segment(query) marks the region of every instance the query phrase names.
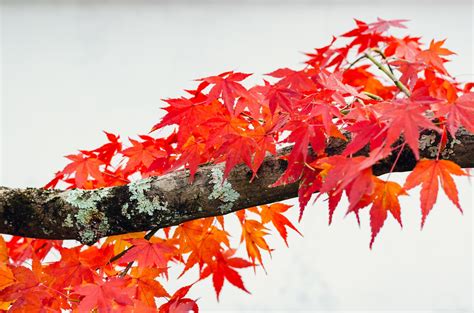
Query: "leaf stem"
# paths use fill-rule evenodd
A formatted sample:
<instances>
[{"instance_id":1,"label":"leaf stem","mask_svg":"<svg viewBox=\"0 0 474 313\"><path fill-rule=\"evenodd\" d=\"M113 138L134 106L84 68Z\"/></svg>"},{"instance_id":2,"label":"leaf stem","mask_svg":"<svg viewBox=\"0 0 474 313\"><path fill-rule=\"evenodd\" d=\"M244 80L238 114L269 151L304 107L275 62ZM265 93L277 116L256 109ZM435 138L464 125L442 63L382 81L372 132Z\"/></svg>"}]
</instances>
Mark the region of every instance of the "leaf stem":
<instances>
[{"instance_id":1,"label":"leaf stem","mask_svg":"<svg viewBox=\"0 0 474 313\"><path fill-rule=\"evenodd\" d=\"M406 144L404 141L400 148L398 152L395 160L392 165L388 175L387 180L388 181L393 171L394 170L397 163Z\"/></svg>"},{"instance_id":2,"label":"leaf stem","mask_svg":"<svg viewBox=\"0 0 474 313\"><path fill-rule=\"evenodd\" d=\"M124 254L134 247L136 246L134 244L123 251L113 257L109 260L109 263L111 263L117 260L123 256ZM154 227L154 228L147 233L144 237L144 239L149 240L150 240L153 235L161 228L157 226Z\"/></svg>"},{"instance_id":3,"label":"leaf stem","mask_svg":"<svg viewBox=\"0 0 474 313\"><path fill-rule=\"evenodd\" d=\"M393 81L400 91L402 91L406 96L410 97L411 95L410 91L409 91L405 85L398 80L392 72L385 67L371 55L369 53L365 53L364 56L368 59L374 64L384 73Z\"/></svg>"},{"instance_id":4,"label":"leaf stem","mask_svg":"<svg viewBox=\"0 0 474 313\"><path fill-rule=\"evenodd\" d=\"M126 267L121 271L123 272L120 272L118 276L121 278L125 277L132 266L134 262L135 261L132 261L128 263Z\"/></svg>"}]
</instances>

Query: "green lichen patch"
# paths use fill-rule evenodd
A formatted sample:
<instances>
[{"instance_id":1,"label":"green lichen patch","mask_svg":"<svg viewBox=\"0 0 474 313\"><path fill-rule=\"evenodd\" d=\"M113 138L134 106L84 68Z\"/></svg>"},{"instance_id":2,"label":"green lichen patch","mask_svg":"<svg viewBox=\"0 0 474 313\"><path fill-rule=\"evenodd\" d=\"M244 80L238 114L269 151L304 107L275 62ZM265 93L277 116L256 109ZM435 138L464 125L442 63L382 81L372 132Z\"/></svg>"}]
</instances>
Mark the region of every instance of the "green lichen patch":
<instances>
[{"instance_id":1,"label":"green lichen patch","mask_svg":"<svg viewBox=\"0 0 474 313\"><path fill-rule=\"evenodd\" d=\"M223 213L230 212L233 206L234 202L239 199L240 195L232 186L227 180L223 180L223 171L219 168L213 168L211 171L211 183L213 184L213 188L211 194L207 197L211 200L219 200L223 203L217 208Z\"/></svg>"},{"instance_id":2,"label":"green lichen patch","mask_svg":"<svg viewBox=\"0 0 474 313\"><path fill-rule=\"evenodd\" d=\"M80 240L82 243L91 244L95 243L99 238L106 234L109 227L108 219L105 214L97 209L97 204L109 195L109 189L105 188L92 190L85 190L77 189L69 191L66 197L65 201L79 210L74 215L75 222L78 227L79 231ZM63 223L64 226L69 227L73 226L74 222L72 216L68 215Z\"/></svg>"},{"instance_id":3,"label":"green lichen patch","mask_svg":"<svg viewBox=\"0 0 474 313\"><path fill-rule=\"evenodd\" d=\"M95 216L99 214L98 210L94 207L90 207L92 208L83 208L78 211L75 215L76 220L78 224L84 225L88 225L93 220Z\"/></svg>"},{"instance_id":4,"label":"green lichen patch","mask_svg":"<svg viewBox=\"0 0 474 313\"><path fill-rule=\"evenodd\" d=\"M71 214L68 214L66 218L63 222L62 225L65 227L70 227L70 228L74 227L73 222L73 220Z\"/></svg>"},{"instance_id":5,"label":"green lichen patch","mask_svg":"<svg viewBox=\"0 0 474 313\"><path fill-rule=\"evenodd\" d=\"M76 222L81 230L79 234L81 238L81 242L89 244L94 243L99 238L106 234L109 227L108 219L103 212L99 212L97 208L94 207L90 208L84 208L80 209L75 215Z\"/></svg>"},{"instance_id":6,"label":"green lichen patch","mask_svg":"<svg viewBox=\"0 0 474 313\"><path fill-rule=\"evenodd\" d=\"M420 137L419 146L421 150L423 150L427 149L428 152L430 157L433 158L437 157L439 152L438 153L439 145L433 145L436 141L436 134L432 133L433 134L427 134L429 135L424 134ZM461 143L458 139L454 138L444 147L444 148L441 152L441 156L444 158L448 158L454 154L454 146L457 144Z\"/></svg>"},{"instance_id":7,"label":"green lichen patch","mask_svg":"<svg viewBox=\"0 0 474 313\"><path fill-rule=\"evenodd\" d=\"M419 148L422 150L424 150L429 147L434 143L436 139L436 135L433 133L431 134L425 134L421 135L419 142Z\"/></svg>"},{"instance_id":8,"label":"green lichen patch","mask_svg":"<svg viewBox=\"0 0 474 313\"><path fill-rule=\"evenodd\" d=\"M80 234L82 243L91 244L95 243L97 240L97 235L93 230L89 229L84 229Z\"/></svg>"},{"instance_id":9,"label":"green lichen patch","mask_svg":"<svg viewBox=\"0 0 474 313\"><path fill-rule=\"evenodd\" d=\"M128 186L130 194L130 200L135 201L136 205L129 208L128 202L122 206L122 214L128 218L131 218L130 209L136 211L133 213L140 214L146 214L152 216L158 211L167 210L168 203L163 201L157 196L151 197L145 193L150 192L152 185L153 178L146 178L132 183Z\"/></svg>"},{"instance_id":10,"label":"green lichen patch","mask_svg":"<svg viewBox=\"0 0 474 313\"><path fill-rule=\"evenodd\" d=\"M445 158L451 157L454 153L454 146L458 144L461 144L461 141L455 138L453 138L441 153L442 157Z\"/></svg>"},{"instance_id":11,"label":"green lichen patch","mask_svg":"<svg viewBox=\"0 0 474 313\"><path fill-rule=\"evenodd\" d=\"M131 216L129 212L128 211L129 206L128 203L125 203L122 207L121 211L122 215L126 217L127 219L131 219Z\"/></svg>"},{"instance_id":12,"label":"green lichen patch","mask_svg":"<svg viewBox=\"0 0 474 313\"><path fill-rule=\"evenodd\" d=\"M107 196L108 196L109 192L109 188L102 188L100 189L88 190L76 189L68 191L66 201L73 206L81 209L86 208L90 208L95 207L97 203Z\"/></svg>"}]
</instances>

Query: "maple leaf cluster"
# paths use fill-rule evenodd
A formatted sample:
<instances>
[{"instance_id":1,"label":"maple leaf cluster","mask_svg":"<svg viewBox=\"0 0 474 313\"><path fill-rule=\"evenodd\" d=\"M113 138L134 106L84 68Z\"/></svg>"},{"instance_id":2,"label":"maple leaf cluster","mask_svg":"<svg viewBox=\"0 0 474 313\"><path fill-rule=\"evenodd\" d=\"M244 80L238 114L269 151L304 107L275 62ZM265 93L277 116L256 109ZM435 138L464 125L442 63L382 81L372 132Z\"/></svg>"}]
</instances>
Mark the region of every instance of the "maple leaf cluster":
<instances>
[{"instance_id":1,"label":"maple leaf cluster","mask_svg":"<svg viewBox=\"0 0 474 313\"><path fill-rule=\"evenodd\" d=\"M282 145L293 145L290 153L282 157L289 163L287 169L274 185L299 182L300 218L313 193L328 197L329 223L344 193L350 202L346 212L357 215L365 208L370 211L371 245L390 214L402 226L399 197L406 196L409 189L421 184L422 225L435 203L440 183L449 198L460 210L456 187L451 175L468 175L457 164L438 157L460 126L474 133L474 95L471 83L462 85L449 74L444 66L452 52L444 47L444 41L431 41L428 46L423 45L419 37L396 37L387 33L392 27L405 28L405 20L378 20L372 24L356 20L356 27L310 53L302 69L281 68L269 73L261 85L246 86L243 81L252 74L230 71L197 80L197 87L179 98L166 99L165 115L147 134L139 136L125 148L118 135L107 133L107 143L93 150L80 150L78 154L66 156L71 162L44 187L53 188L60 182L70 188L93 189L127 184L134 178L161 175L184 167L190 171L191 181L200 164L225 162L224 180L237 164L244 163L253 171L254 179L265 156L276 152ZM136 233L109 237L91 246L65 247L64 242L12 237L6 241L0 238L0 309L15 312L30 312L42 310L88 312L95 309L99 312L198 312L197 302L185 296L196 283L211 279L218 299L225 282L248 292L239 273L245 268L263 265L262 253L272 252L265 238L274 228L287 244L288 228L300 233L285 215L290 206L276 203L247 209L229 215L195 220L154 233ZM404 185L374 176L372 166L382 159L393 155L395 166L404 147L409 148L418 162ZM193 270L195 282L178 289L172 296L164 286L170 266L182 266L182 276ZM420 159L419 137L428 130L436 132L439 143L432 159ZM229 219L236 219L242 230L239 242L232 242L224 226ZM329 141L335 138L349 142L343 152L334 156L326 153ZM247 257L237 256L240 243L244 243ZM170 135L158 137L157 131L168 127ZM57 255L56 261L45 262L46 255Z\"/></svg>"}]
</instances>

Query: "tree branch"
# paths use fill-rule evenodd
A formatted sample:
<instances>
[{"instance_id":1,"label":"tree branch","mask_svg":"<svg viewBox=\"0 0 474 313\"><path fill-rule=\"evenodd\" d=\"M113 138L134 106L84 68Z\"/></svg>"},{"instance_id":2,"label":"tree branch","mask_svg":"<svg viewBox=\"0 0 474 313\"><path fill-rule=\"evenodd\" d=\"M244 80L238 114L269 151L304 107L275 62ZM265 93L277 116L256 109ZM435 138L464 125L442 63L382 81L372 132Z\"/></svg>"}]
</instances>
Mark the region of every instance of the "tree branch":
<instances>
[{"instance_id":1,"label":"tree branch","mask_svg":"<svg viewBox=\"0 0 474 313\"><path fill-rule=\"evenodd\" d=\"M178 171L161 176L145 179L123 186L93 190L46 190L39 188L19 189L0 187L0 233L29 237L51 239L75 239L90 245L102 237L177 225L187 221L205 217L222 215L250 207L297 197L298 182L276 187L270 187L288 167L286 161L270 156L265 159L254 180L250 182L252 171L244 165L237 166L231 173L227 181L222 183L223 164L201 166L197 172L193 183L189 185L189 172L185 170ZM441 157L455 162L465 168L474 167L474 136L462 129L457 132L457 141L450 141ZM434 158L439 137L436 133L426 132L420 141L420 156L427 158ZM405 149L393 171L398 172L411 170L416 162L410 150ZM394 160L396 153L373 166L374 175L379 175L389 172ZM339 139L331 141L326 152L330 155L340 154L347 143ZM288 147L279 151L279 155L287 154L292 148Z\"/></svg>"}]
</instances>

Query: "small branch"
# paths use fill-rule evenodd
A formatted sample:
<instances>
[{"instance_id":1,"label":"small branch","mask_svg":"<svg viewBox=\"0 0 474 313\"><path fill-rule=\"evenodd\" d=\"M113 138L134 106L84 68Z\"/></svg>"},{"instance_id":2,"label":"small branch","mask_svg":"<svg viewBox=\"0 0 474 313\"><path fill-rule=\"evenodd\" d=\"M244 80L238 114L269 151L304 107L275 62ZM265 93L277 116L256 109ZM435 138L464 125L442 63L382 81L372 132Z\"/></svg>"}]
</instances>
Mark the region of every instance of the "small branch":
<instances>
[{"instance_id":1,"label":"small branch","mask_svg":"<svg viewBox=\"0 0 474 313\"><path fill-rule=\"evenodd\" d=\"M344 72L350 69L351 68L357 63L362 60L366 58L366 57L367 56L363 55L359 57L358 58L348 65L348 66L344 71Z\"/></svg>"},{"instance_id":2,"label":"small branch","mask_svg":"<svg viewBox=\"0 0 474 313\"><path fill-rule=\"evenodd\" d=\"M394 74L394 72L385 55L381 50L377 49L373 49L371 50L378 54L384 59L385 63L392 74Z\"/></svg>"},{"instance_id":3,"label":"small branch","mask_svg":"<svg viewBox=\"0 0 474 313\"><path fill-rule=\"evenodd\" d=\"M411 94L407 87L397 79L393 73L385 67L379 62L371 55L369 53L365 53L364 56L368 59L374 64L384 73L391 79L401 92L402 91L406 96L410 97L412 95Z\"/></svg>"},{"instance_id":4,"label":"small branch","mask_svg":"<svg viewBox=\"0 0 474 313\"><path fill-rule=\"evenodd\" d=\"M379 96L374 94L373 94L369 92L363 91L362 93L369 97L370 98L376 100L381 101L384 99Z\"/></svg>"}]
</instances>

